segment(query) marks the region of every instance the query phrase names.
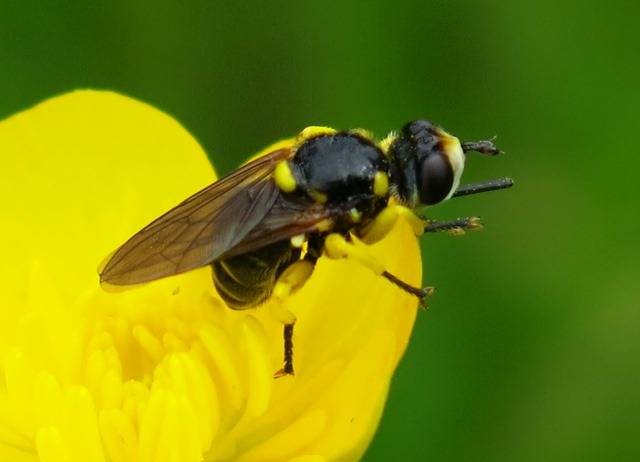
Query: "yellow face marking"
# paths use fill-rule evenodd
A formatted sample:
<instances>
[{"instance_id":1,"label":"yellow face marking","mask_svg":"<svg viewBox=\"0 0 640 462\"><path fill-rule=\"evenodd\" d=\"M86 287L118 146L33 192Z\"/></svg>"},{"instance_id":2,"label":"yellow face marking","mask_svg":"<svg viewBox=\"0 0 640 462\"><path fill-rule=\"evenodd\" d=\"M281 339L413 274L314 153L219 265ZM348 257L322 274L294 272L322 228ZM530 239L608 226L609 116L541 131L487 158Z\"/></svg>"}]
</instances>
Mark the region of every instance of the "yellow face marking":
<instances>
[{"instance_id":1,"label":"yellow face marking","mask_svg":"<svg viewBox=\"0 0 640 462\"><path fill-rule=\"evenodd\" d=\"M301 142L311 138L323 135L332 135L337 133L337 130L329 127L317 126L309 126L302 130L298 136L298 141Z\"/></svg>"},{"instance_id":2,"label":"yellow face marking","mask_svg":"<svg viewBox=\"0 0 640 462\"><path fill-rule=\"evenodd\" d=\"M375 175L373 185L373 191L376 196L384 196L388 194L389 186L388 175L384 172L379 171Z\"/></svg>"},{"instance_id":3,"label":"yellow face marking","mask_svg":"<svg viewBox=\"0 0 640 462\"><path fill-rule=\"evenodd\" d=\"M453 170L454 176L452 188L449 194L445 199L445 200L451 197L459 185L461 176L464 169L465 160L465 156L460 143L459 139L439 129L438 134L442 144L443 152L449 161Z\"/></svg>"},{"instance_id":4,"label":"yellow face marking","mask_svg":"<svg viewBox=\"0 0 640 462\"><path fill-rule=\"evenodd\" d=\"M460 142L457 137L451 135L447 133L442 130L438 130L438 137L439 137L443 147L443 150L448 156L450 152L454 152L461 148Z\"/></svg>"},{"instance_id":5,"label":"yellow face marking","mask_svg":"<svg viewBox=\"0 0 640 462\"><path fill-rule=\"evenodd\" d=\"M292 192L296 189L297 185L292 173L289 165L287 161L281 161L276 167L274 171L273 177L276 184L283 192Z\"/></svg>"}]
</instances>

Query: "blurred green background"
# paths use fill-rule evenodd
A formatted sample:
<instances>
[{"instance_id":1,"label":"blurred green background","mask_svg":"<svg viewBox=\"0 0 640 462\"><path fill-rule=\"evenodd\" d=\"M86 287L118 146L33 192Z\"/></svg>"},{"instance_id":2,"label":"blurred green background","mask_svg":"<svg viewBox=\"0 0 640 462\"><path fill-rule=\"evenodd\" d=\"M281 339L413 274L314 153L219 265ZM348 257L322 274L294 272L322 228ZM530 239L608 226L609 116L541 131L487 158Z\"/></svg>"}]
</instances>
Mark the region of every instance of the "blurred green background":
<instances>
[{"instance_id":1,"label":"blurred green background","mask_svg":"<svg viewBox=\"0 0 640 462\"><path fill-rule=\"evenodd\" d=\"M4 117L66 90L87 87L112 89L155 105L180 120L214 158L218 172L226 173L253 152L310 124L327 124L339 128L366 127L381 135L414 118L429 118L466 141L498 135L496 143L508 154L498 158L469 157L465 182L510 175L518 182L512 190L454 200L431 210L429 215L441 219L480 214L487 228L462 237L428 236L424 239L425 282L437 286L428 311L420 313L411 344L397 374L381 427L364 460L503 461L640 461L640 269L638 263L638 112L640 105L638 30L640 4L631 2L389 1L354 2L324 1L217 2L29 1L4 0L0 8L0 117Z\"/></svg>"}]
</instances>

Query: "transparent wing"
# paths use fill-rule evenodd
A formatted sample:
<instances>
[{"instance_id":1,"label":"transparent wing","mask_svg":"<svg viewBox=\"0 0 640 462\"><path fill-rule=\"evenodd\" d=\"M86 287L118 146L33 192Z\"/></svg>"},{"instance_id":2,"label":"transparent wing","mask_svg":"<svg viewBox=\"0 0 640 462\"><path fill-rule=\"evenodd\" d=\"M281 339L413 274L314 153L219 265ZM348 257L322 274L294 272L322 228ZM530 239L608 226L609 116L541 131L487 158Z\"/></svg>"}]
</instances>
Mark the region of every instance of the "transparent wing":
<instances>
[{"instance_id":1,"label":"transparent wing","mask_svg":"<svg viewBox=\"0 0 640 462\"><path fill-rule=\"evenodd\" d=\"M323 232L332 230L335 221L340 218L341 210L328 208L323 204L317 204L310 200L294 202L281 195L276 200L268 214L235 246L225 253L224 257L234 256L290 238L294 236L314 232Z\"/></svg>"},{"instance_id":2,"label":"transparent wing","mask_svg":"<svg viewBox=\"0 0 640 462\"><path fill-rule=\"evenodd\" d=\"M280 149L252 161L215 183L197 193L151 223L131 238L101 265L100 281L112 285L126 285L139 284L184 272L210 263L235 247L263 221L281 196L280 191L270 177L276 165L291 156L291 149Z\"/></svg>"}]
</instances>

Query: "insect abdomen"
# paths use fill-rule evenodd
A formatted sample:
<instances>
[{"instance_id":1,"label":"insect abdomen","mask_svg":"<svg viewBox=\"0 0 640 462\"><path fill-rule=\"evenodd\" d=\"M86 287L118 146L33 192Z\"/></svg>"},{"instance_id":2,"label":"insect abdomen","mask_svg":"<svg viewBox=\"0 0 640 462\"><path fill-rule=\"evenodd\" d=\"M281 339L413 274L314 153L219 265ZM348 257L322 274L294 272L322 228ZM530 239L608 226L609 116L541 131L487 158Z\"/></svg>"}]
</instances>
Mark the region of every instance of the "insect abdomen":
<instances>
[{"instance_id":1,"label":"insect abdomen","mask_svg":"<svg viewBox=\"0 0 640 462\"><path fill-rule=\"evenodd\" d=\"M214 262L211 264L213 281L220 296L230 308L238 310L254 307L266 301L270 296L277 279L286 268L300 258L300 250L293 248L288 240L258 249L254 251Z\"/></svg>"}]
</instances>

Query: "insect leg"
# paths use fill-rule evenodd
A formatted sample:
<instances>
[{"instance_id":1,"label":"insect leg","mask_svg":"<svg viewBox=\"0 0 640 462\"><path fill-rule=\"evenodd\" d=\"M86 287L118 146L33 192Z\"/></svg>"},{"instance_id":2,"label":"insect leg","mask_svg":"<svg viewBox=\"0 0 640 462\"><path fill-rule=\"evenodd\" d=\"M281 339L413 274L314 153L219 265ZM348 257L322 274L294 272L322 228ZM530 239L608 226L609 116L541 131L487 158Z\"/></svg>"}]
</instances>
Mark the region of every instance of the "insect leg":
<instances>
[{"instance_id":1,"label":"insect leg","mask_svg":"<svg viewBox=\"0 0 640 462\"><path fill-rule=\"evenodd\" d=\"M358 238L363 242L370 245L379 241L385 237L391 230L400 217L407 221L417 236L421 236L424 231L424 220L418 216L409 208L399 205L390 205L384 209L368 224L358 231Z\"/></svg>"},{"instance_id":2,"label":"insect leg","mask_svg":"<svg viewBox=\"0 0 640 462\"><path fill-rule=\"evenodd\" d=\"M466 218L442 222L425 219L425 223L429 223L424 227L424 233L435 232L448 232L453 235L463 235L465 230L473 230L482 228L480 217L468 217Z\"/></svg>"},{"instance_id":3,"label":"insect leg","mask_svg":"<svg viewBox=\"0 0 640 462\"><path fill-rule=\"evenodd\" d=\"M325 255L332 259L337 259L346 258L357 262L368 268L376 274L385 278L401 289L419 298L421 304L424 305L426 301L426 297L433 292L433 288L429 288L422 289L414 287L406 283L387 271L381 263L365 248L355 246L351 243L342 235L335 233L327 235L325 242Z\"/></svg>"},{"instance_id":4,"label":"insect leg","mask_svg":"<svg viewBox=\"0 0 640 462\"><path fill-rule=\"evenodd\" d=\"M296 319L295 315L287 308L286 304L287 298L301 288L311 275L314 269L317 258L308 254L304 259L295 262L286 268L275 283L273 291L271 295L272 305L276 318L284 324L283 336L284 338L284 366L274 374L275 378L281 377L285 375L294 375L293 360L293 332Z\"/></svg>"}]
</instances>

